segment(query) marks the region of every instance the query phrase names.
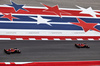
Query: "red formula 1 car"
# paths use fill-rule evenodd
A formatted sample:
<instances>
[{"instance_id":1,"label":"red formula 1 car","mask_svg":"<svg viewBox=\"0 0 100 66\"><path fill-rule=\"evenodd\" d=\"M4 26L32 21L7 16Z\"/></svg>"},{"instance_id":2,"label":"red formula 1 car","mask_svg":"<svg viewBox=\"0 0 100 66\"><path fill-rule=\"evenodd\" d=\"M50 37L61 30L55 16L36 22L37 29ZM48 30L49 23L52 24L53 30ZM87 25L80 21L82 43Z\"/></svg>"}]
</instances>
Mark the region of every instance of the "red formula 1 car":
<instances>
[{"instance_id":1,"label":"red formula 1 car","mask_svg":"<svg viewBox=\"0 0 100 66\"><path fill-rule=\"evenodd\" d=\"M4 52L8 54L15 53L21 53L21 51L19 49L15 48L11 48L9 49L4 49Z\"/></svg>"},{"instance_id":2,"label":"red formula 1 car","mask_svg":"<svg viewBox=\"0 0 100 66\"><path fill-rule=\"evenodd\" d=\"M74 45L78 48L91 48L86 44L76 44Z\"/></svg>"}]
</instances>

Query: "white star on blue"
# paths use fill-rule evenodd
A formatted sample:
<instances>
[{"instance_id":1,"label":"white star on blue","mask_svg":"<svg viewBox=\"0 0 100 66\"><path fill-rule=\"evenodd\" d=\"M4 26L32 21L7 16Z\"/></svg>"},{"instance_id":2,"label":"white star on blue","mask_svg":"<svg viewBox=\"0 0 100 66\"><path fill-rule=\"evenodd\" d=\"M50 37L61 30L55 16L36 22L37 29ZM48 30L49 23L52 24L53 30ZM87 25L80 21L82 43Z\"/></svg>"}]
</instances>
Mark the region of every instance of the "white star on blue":
<instances>
[{"instance_id":1,"label":"white star on blue","mask_svg":"<svg viewBox=\"0 0 100 66\"><path fill-rule=\"evenodd\" d=\"M24 5L19 5L11 1L12 5L8 5L13 7L14 7L14 8L16 12L20 9L27 11L26 9L22 8Z\"/></svg>"}]
</instances>

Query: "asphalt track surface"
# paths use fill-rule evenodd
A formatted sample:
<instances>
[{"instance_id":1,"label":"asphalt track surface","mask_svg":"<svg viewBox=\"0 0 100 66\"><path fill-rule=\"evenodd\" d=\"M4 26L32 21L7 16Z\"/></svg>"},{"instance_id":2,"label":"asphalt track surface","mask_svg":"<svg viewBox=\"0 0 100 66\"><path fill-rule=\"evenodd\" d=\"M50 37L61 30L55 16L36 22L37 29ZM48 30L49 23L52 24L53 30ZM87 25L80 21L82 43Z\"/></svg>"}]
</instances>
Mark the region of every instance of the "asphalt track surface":
<instances>
[{"instance_id":1,"label":"asphalt track surface","mask_svg":"<svg viewBox=\"0 0 100 66\"><path fill-rule=\"evenodd\" d=\"M44 61L78 61L93 60L100 60L100 41L20 41L22 40L18 41L14 41L12 40L10 41L0 41L0 62L27 62L31 61L35 62ZM20 54L17 53L8 55L9 54L5 54L3 50L5 48L18 48L23 52ZM92 48L86 49L88 48L80 48L80 49L75 47L74 44L77 43L86 43Z\"/></svg>"},{"instance_id":2,"label":"asphalt track surface","mask_svg":"<svg viewBox=\"0 0 100 66\"><path fill-rule=\"evenodd\" d=\"M93 9L100 10L100 0L12 0L14 2L18 4L25 4L27 6L34 6L45 7L39 3L43 3L50 6L53 6L58 4L60 8L75 8L79 9L74 5L79 5L79 6L87 8L91 6ZM0 5L7 4L11 4L10 1L10 0L0 0Z\"/></svg>"},{"instance_id":3,"label":"asphalt track surface","mask_svg":"<svg viewBox=\"0 0 100 66\"><path fill-rule=\"evenodd\" d=\"M26 61L27 62L32 61L34 62L38 61L36 62L43 61L78 61L83 60L81 61L86 60L100 60L100 41L0 41L0 62L18 62L22 61L22 62ZM100 10L100 0L11 0L14 2L18 4L26 4L26 6L34 6L45 7L39 3L43 3L50 6L53 6L58 4L60 8L72 8L79 9L74 5L79 5L79 6L87 8L91 6L92 8L96 10ZM12 48L15 47L19 48L22 52L21 54L12 54L8 55L4 53L3 49L6 48ZM75 43L86 43L91 47L90 49L84 48L79 49L74 46ZM0 0L0 5L6 4L10 4L10 0Z\"/></svg>"}]
</instances>

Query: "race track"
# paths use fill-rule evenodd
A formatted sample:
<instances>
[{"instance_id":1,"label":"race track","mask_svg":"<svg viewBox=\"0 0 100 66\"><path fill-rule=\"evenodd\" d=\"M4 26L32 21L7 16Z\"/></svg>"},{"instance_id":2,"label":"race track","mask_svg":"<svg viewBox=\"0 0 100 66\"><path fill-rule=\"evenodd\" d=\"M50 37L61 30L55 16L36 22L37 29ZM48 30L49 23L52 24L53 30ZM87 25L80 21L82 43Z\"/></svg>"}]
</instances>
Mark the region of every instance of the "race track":
<instances>
[{"instance_id":1,"label":"race track","mask_svg":"<svg viewBox=\"0 0 100 66\"><path fill-rule=\"evenodd\" d=\"M0 62L19 62L23 61L21 62L27 61L27 62L31 61L35 62L44 61L78 61L83 60L81 61L86 60L100 60L100 41L0 41ZM79 9L74 5L79 5L79 6L87 8L91 6L93 9L100 10L100 0L11 0L17 3L18 4L26 4L26 6L34 6L45 7L39 3L43 3L50 6L54 6L54 5L58 4L60 8L75 8ZM3 50L5 48L18 48L23 52L20 54L11 54L9 55L5 54ZM91 47L90 49L84 48L79 49L74 46L75 43L86 43ZM0 0L0 5L6 4L10 4L10 0Z\"/></svg>"},{"instance_id":2,"label":"race track","mask_svg":"<svg viewBox=\"0 0 100 66\"><path fill-rule=\"evenodd\" d=\"M25 4L27 6L32 6L41 7L45 7L39 3L43 3L50 6L53 6L58 4L60 8L75 8L79 9L74 5L78 5L85 8L92 7L93 9L100 10L100 0L11 0L12 1L18 4ZM0 0L0 5L7 4L11 4L10 1L10 0Z\"/></svg>"},{"instance_id":3,"label":"race track","mask_svg":"<svg viewBox=\"0 0 100 66\"><path fill-rule=\"evenodd\" d=\"M100 41L0 41L0 62L24 62L28 61L27 62L31 61L35 62L44 61L78 61L82 60L80 61L89 60L100 60ZM11 54L9 55L4 53L3 49L5 48L18 48L23 52L20 54ZM91 47L90 49L84 48L79 49L74 46L75 43L86 43Z\"/></svg>"}]
</instances>

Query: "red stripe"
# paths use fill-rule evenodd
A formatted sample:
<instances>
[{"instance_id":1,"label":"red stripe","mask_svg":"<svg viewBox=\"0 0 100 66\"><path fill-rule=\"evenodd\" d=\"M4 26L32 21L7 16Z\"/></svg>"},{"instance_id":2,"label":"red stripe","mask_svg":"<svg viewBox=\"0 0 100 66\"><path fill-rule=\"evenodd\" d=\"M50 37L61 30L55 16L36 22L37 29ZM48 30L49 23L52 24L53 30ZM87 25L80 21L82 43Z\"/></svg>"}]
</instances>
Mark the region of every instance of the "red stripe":
<instances>
[{"instance_id":1,"label":"red stripe","mask_svg":"<svg viewBox=\"0 0 100 66\"><path fill-rule=\"evenodd\" d=\"M28 65L32 66L33 64L37 66L85 66L96 65L100 65L100 61L76 61L72 62L39 62L41 63L37 62L32 64L33 63L29 64Z\"/></svg>"},{"instance_id":2,"label":"red stripe","mask_svg":"<svg viewBox=\"0 0 100 66\"><path fill-rule=\"evenodd\" d=\"M0 62L0 66L2 64L5 64L5 62Z\"/></svg>"},{"instance_id":3,"label":"red stripe","mask_svg":"<svg viewBox=\"0 0 100 66\"><path fill-rule=\"evenodd\" d=\"M10 62L10 64L16 64L14 62Z\"/></svg>"},{"instance_id":4,"label":"red stripe","mask_svg":"<svg viewBox=\"0 0 100 66\"><path fill-rule=\"evenodd\" d=\"M0 12L3 13L10 13L23 14L34 14L47 15L57 15L55 13L49 12L44 12L42 11L46 9L44 8L23 8L29 11L28 12L23 10L18 10L18 12L15 12L14 8L12 7L0 7ZM87 14L80 14L81 10L69 10L65 9L67 10L61 10L62 12L62 16L82 16L93 17L91 15ZM100 17L100 15L97 15L97 17ZM97 13L99 13L98 11ZM71 14L68 14L69 13Z\"/></svg>"},{"instance_id":5,"label":"red stripe","mask_svg":"<svg viewBox=\"0 0 100 66\"><path fill-rule=\"evenodd\" d=\"M100 65L100 61L70 61L68 62L36 62L24 64L1 64L0 62L0 66L94 66L98 65L99 66Z\"/></svg>"},{"instance_id":6,"label":"red stripe","mask_svg":"<svg viewBox=\"0 0 100 66\"><path fill-rule=\"evenodd\" d=\"M99 40L100 36L17 36L5 35L0 35L0 38L10 38L12 40L16 40L16 38L21 38L25 40L29 40L29 38L35 38L37 40L41 40L43 38L47 38L49 40L54 40L54 38L57 39L55 38L62 40L70 39L74 40L81 39L86 40L90 39Z\"/></svg>"}]
</instances>

